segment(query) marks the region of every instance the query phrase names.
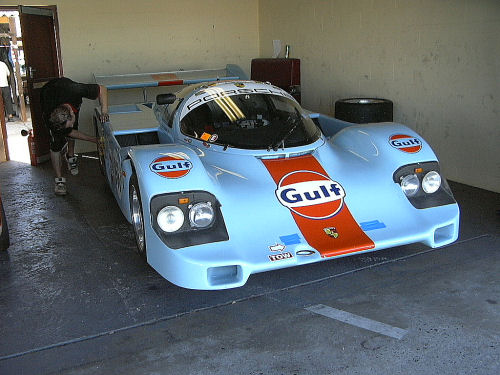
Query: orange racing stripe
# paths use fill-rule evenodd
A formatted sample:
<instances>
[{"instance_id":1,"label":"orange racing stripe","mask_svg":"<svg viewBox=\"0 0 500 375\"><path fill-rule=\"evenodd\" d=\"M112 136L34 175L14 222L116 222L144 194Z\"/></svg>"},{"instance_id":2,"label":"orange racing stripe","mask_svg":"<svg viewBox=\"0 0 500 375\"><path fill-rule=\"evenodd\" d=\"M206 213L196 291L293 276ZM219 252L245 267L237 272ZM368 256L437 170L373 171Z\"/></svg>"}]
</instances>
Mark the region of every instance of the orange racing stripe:
<instances>
[{"instance_id":1,"label":"orange racing stripe","mask_svg":"<svg viewBox=\"0 0 500 375\"><path fill-rule=\"evenodd\" d=\"M326 218L320 218L324 216L325 208L334 204L339 205L339 200L335 203L329 202L310 205L301 211L297 209L289 209L305 240L324 257L338 256L375 248L375 244L364 232L353 217L342 198L342 205L334 215ZM264 159L263 162L279 189L280 183L286 180L292 189L302 182L306 182L306 176L325 176L318 178L320 184L326 182L326 178L331 179L316 158L310 155L291 158L275 159ZM317 192L308 192L303 196L317 198L323 190L328 196L334 194L318 188ZM339 233L337 238L327 234L325 229L333 228L330 233ZM333 187L340 184L331 181Z\"/></svg>"}]
</instances>

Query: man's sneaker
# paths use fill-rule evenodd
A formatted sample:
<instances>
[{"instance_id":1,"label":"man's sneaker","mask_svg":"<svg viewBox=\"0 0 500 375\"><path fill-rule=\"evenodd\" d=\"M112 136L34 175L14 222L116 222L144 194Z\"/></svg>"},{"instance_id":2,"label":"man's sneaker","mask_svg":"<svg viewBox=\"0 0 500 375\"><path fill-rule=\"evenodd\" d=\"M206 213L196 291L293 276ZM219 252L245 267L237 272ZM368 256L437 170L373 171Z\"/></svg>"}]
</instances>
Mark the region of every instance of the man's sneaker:
<instances>
[{"instance_id":1,"label":"man's sneaker","mask_svg":"<svg viewBox=\"0 0 500 375\"><path fill-rule=\"evenodd\" d=\"M63 177L59 178L55 178L55 194L58 195L66 195L67 191L66 186L66 179Z\"/></svg>"},{"instance_id":2,"label":"man's sneaker","mask_svg":"<svg viewBox=\"0 0 500 375\"><path fill-rule=\"evenodd\" d=\"M77 158L76 156L70 157L66 154L66 158L68 165L68 169L72 175L77 175L79 171L78 170Z\"/></svg>"}]
</instances>

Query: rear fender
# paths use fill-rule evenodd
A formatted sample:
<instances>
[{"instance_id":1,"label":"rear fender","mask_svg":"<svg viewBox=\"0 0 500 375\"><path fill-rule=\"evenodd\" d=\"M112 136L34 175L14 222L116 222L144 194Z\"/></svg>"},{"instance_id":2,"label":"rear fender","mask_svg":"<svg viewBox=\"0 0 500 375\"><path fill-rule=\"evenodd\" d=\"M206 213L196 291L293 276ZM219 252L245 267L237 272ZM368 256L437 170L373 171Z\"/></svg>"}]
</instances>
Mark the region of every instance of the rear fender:
<instances>
[{"instance_id":1,"label":"rear fender","mask_svg":"<svg viewBox=\"0 0 500 375\"><path fill-rule=\"evenodd\" d=\"M321 130L324 135L328 138L333 136L343 129L351 126L355 126L355 124L337 119L323 114L317 113L310 113L309 116Z\"/></svg>"},{"instance_id":2,"label":"rear fender","mask_svg":"<svg viewBox=\"0 0 500 375\"><path fill-rule=\"evenodd\" d=\"M132 161L128 158L122 161L122 171L124 178L122 194L118 196L119 205L123 214L129 223L131 223L131 212L129 194L130 179L132 175L133 171Z\"/></svg>"}]
</instances>

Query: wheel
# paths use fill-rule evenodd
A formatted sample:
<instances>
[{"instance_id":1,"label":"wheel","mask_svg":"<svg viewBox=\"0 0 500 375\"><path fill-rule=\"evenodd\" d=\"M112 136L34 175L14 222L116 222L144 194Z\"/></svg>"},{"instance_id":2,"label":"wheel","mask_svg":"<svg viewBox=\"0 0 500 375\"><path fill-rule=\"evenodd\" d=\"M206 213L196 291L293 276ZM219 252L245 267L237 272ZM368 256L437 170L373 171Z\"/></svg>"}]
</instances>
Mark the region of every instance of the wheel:
<instances>
[{"instance_id":1,"label":"wheel","mask_svg":"<svg viewBox=\"0 0 500 375\"><path fill-rule=\"evenodd\" d=\"M105 149L103 137L100 136L98 128L98 120L95 116L94 119L95 136L97 139L97 152L99 161L99 165L101 173L105 176L106 174L106 169L104 151Z\"/></svg>"},{"instance_id":2,"label":"wheel","mask_svg":"<svg viewBox=\"0 0 500 375\"><path fill-rule=\"evenodd\" d=\"M349 98L347 99L341 99L335 102L335 118L345 121L355 123L365 123L388 122L393 122L393 102L387 99L371 98Z\"/></svg>"},{"instance_id":3,"label":"wheel","mask_svg":"<svg viewBox=\"0 0 500 375\"><path fill-rule=\"evenodd\" d=\"M130 181L129 190L129 195L131 215L131 220L134 234L136 242L137 250L138 254L144 259L146 259L146 246L144 224L144 219L139 186L137 178L135 172L131 177Z\"/></svg>"},{"instance_id":4,"label":"wheel","mask_svg":"<svg viewBox=\"0 0 500 375\"><path fill-rule=\"evenodd\" d=\"M0 251L8 250L7 249L10 244L9 234L8 227L4 210L2 204L1 199L0 201Z\"/></svg>"}]
</instances>

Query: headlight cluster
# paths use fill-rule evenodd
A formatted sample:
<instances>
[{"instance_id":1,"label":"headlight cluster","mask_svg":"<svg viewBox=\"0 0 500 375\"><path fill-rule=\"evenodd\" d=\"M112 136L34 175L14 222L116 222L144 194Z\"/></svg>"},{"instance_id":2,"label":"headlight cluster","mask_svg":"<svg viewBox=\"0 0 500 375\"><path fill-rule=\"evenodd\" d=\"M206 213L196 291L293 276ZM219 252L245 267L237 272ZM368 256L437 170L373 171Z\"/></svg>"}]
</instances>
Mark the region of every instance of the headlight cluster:
<instances>
[{"instance_id":1,"label":"headlight cluster","mask_svg":"<svg viewBox=\"0 0 500 375\"><path fill-rule=\"evenodd\" d=\"M160 210L157 215L157 222L160 229L167 233L176 232L184 225L185 217L183 210L177 206L166 206ZM213 222L215 217L213 208L211 202L202 202L188 205L188 213L189 223L192 228L208 228Z\"/></svg>"},{"instance_id":2,"label":"headlight cluster","mask_svg":"<svg viewBox=\"0 0 500 375\"><path fill-rule=\"evenodd\" d=\"M220 204L213 194L203 191L187 191L157 195L152 198L150 204L150 209L152 225L155 232L168 247L175 249L211 242L224 241L229 239L220 208Z\"/></svg>"},{"instance_id":3,"label":"headlight cluster","mask_svg":"<svg viewBox=\"0 0 500 375\"><path fill-rule=\"evenodd\" d=\"M403 191L407 197L411 197L416 195L419 191L420 187L422 187L422 189L425 193L430 194L434 193L440 188L441 184L441 177L439 173L435 171L428 171L423 177L421 181L419 177L416 173L405 175L400 178L400 184Z\"/></svg>"},{"instance_id":4,"label":"headlight cluster","mask_svg":"<svg viewBox=\"0 0 500 375\"><path fill-rule=\"evenodd\" d=\"M399 185L407 198L414 207L418 209L422 209L455 203L453 195L445 179L441 177L439 165L436 160L431 162L424 162L409 164L401 167L396 170L393 175L393 181Z\"/></svg>"}]
</instances>

